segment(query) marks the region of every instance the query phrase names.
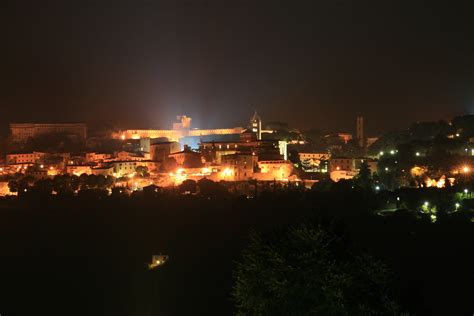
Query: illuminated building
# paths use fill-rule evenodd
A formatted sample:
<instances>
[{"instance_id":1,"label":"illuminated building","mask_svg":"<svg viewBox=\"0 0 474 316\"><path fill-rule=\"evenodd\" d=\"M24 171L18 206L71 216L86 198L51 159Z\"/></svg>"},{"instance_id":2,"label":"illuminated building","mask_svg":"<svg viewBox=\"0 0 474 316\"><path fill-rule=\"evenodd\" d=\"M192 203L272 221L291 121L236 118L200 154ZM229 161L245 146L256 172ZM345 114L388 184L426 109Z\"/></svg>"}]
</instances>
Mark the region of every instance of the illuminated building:
<instances>
[{"instance_id":1,"label":"illuminated building","mask_svg":"<svg viewBox=\"0 0 474 316\"><path fill-rule=\"evenodd\" d=\"M108 166L102 166L94 167L91 169L91 173L95 175L109 176L113 176L114 172L114 167L112 166Z\"/></svg>"},{"instance_id":2,"label":"illuminated building","mask_svg":"<svg viewBox=\"0 0 474 316\"><path fill-rule=\"evenodd\" d=\"M324 136L327 140L329 146L334 145L347 144L353 138L352 134L348 133L337 133L333 134L329 134Z\"/></svg>"},{"instance_id":3,"label":"illuminated building","mask_svg":"<svg viewBox=\"0 0 474 316\"><path fill-rule=\"evenodd\" d=\"M154 161L158 161L162 162L163 161L171 154L177 152L179 152L181 148L179 143L177 142L158 142L160 143L155 143L150 145L150 159Z\"/></svg>"},{"instance_id":4,"label":"illuminated building","mask_svg":"<svg viewBox=\"0 0 474 316\"><path fill-rule=\"evenodd\" d=\"M116 160L121 161L139 161L148 160L150 159L149 154L136 153L125 151L121 151L116 153Z\"/></svg>"},{"instance_id":5,"label":"illuminated building","mask_svg":"<svg viewBox=\"0 0 474 316\"><path fill-rule=\"evenodd\" d=\"M337 182L341 180L348 180L352 179L357 175L357 171L340 170L336 170L331 172L330 173L330 177L332 181Z\"/></svg>"},{"instance_id":6,"label":"illuminated building","mask_svg":"<svg viewBox=\"0 0 474 316\"><path fill-rule=\"evenodd\" d=\"M225 155L240 153L245 153L257 156L259 160L280 160L286 156L286 142L283 144L276 140L257 140L255 141L242 141L220 142L204 142L200 144L200 150L207 162L221 163L221 157Z\"/></svg>"},{"instance_id":7,"label":"illuminated building","mask_svg":"<svg viewBox=\"0 0 474 316\"><path fill-rule=\"evenodd\" d=\"M82 140L85 140L87 137L87 128L86 124L80 123L69 123L53 124L43 123L39 124L35 123L10 123L10 129L11 137L13 142L26 142L28 139L37 137L39 136L56 134L73 135Z\"/></svg>"},{"instance_id":8,"label":"illuminated building","mask_svg":"<svg viewBox=\"0 0 474 316\"><path fill-rule=\"evenodd\" d=\"M355 163L355 159L351 158L343 157L335 157L330 159L329 164L329 172L338 171L354 171L356 170Z\"/></svg>"},{"instance_id":9,"label":"illuminated building","mask_svg":"<svg viewBox=\"0 0 474 316\"><path fill-rule=\"evenodd\" d=\"M112 156L113 155L104 153L88 152L90 153L86 153L85 156L86 162L101 163L107 160L112 158Z\"/></svg>"},{"instance_id":10,"label":"illuminated building","mask_svg":"<svg viewBox=\"0 0 474 316\"><path fill-rule=\"evenodd\" d=\"M73 175L79 176L83 174L92 174L92 170L91 166L85 165L67 165L66 168L66 173L71 174L75 174Z\"/></svg>"},{"instance_id":11,"label":"illuminated building","mask_svg":"<svg viewBox=\"0 0 474 316\"><path fill-rule=\"evenodd\" d=\"M136 139L149 138L153 139L160 138L167 138L168 140L178 142L182 137L190 136L224 135L237 134L242 133L244 129L240 127L219 129L192 129L191 126L192 118L185 116L178 116L179 122L173 123L173 128L169 130L141 129L130 129L111 134L113 138L125 140L128 139Z\"/></svg>"},{"instance_id":12,"label":"illuminated building","mask_svg":"<svg viewBox=\"0 0 474 316\"><path fill-rule=\"evenodd\" d=\"M222 156L222 165L232 170L233 181L239 181L248 180L253 178L254 172L255 167L257 167L257 157L250 154L240 153L233 154L227 155Z\"/></svg>"},{"instance_id":13,"label":"illuminated building","mask_svg":"<svg viewBox=\"0 0 474 316\"><path fill-rule=\"evenodd\" d=\"M168 157L175 159L177 165L182 166L186 164L190 165L186 167L197 167L201 165L201 154L197 152L192 151L188 149L186 149L178 152L170 153Z\"/></svg>"},{"instance_id":14,"label":"illuminated building","mask_svg":"<svg viewBox=\"0 0 474 316\"><path fill-rule=\"evenodd\" d=\"M135 173L136 169L137 163L136 161L114 161L109 163L109 165L113 167L113 174L114 176L119 178L120 177L127 176L132 174Z\"/></svg>"},{"instance_id":15,"label":"illuminated building","mask_svg":"<svg viewBox=\"0 0 474 316\"><path fill-rule=\"evenodd\" d=\"M331 179L336 182L342 179L351 179L357 175L359 171L360 167L362 163L366 163L372 173L377 171L378 162L376 160L368 158L358 158L338 157L334 157L329 159L329 171Z\"/></svg>"},{"instance_id":16,"label":"illuminated building","mask_svg":"<svg viewBox=\"0 0 474 316\"><path fill-rule=\"evenodd\" d=\"M112 134L113 138L125 140L132 139L136 139L149 138L153 139L158 138L166 138L172 141L178 141L181 136L181 132L178 130L164 130L142 129L136 130L127 130Z\"/></svg>"},{"instance_id":17,"label":"illuminated building","mask_svg":"<svg viewBox=\"0 0 474 316\"><path fill-rule=\"evenodd\" d=\"M38 152L33 152L31 153L17 153L7 154L6 159L6 163L9 164L16 164L33 163L37 163L43 160L47 154L46 153Z\"/></svg>"},{"instance_id":18,"label":"illuminated building","mask_svg":"<svg viewBox=\"0 0 474 316\"><path fill-rule=\"evenodd\" d=\"M373 144L378 140L378 137L369 137L367 138L366 139L366 147L370 147Z\"/></svg>"},{"instance_id":19,"label":"illuminated building","mask_svg":"<svg viewBox=\"0 0 474 316\"><path fill-rule=\"evenodd\" d=\"M298 153L300 161L307 160L309 160L311 163L319 166L321 161L324 160L329 160L331 156L330 154L325 152L321 153L322 152L317 153L303 152L302 153Z\"/></svg>"},{"instance_id":20,"label":"illuminated building","mask_svg":"<svg viewBox=\"0 0 474 316\"><path fill-rule=\"evenodd\" d=\"M254 174L254 178L261 180L282 180L287 181L293 171L293 167L292 163L286 160L262 160L258 162L258 167L260 170L260 172Z\"/></svg>"},{"instance_id":21,"label":"illuminated building","mask_svg":"<svg viewBox=\"0 0 474 316\"><path fill-rule=\"evenodd\" d=\"M278 142L278 146L280 154L283 158L284 160L288 160L288 145L287 141L283 141L279 140Z\"/></svg>"},{"instance_id":22,"label":"illuminated building","mask_svg":"<svg viewBox=\"0 0 474 316\"><path fill-rule=\"evenodd\" d=\"M357 175L355 164L355 159L351 158L341 157L335 157L330 159L329 164L329 173L330 177L333 181L337 182L342 179L351 179Z\"/></svg>"},{"instance_id":23,"label":"illuminated building","mask_svg":"<svg viewBox=\"0 0 474 316\"><path fill-rule=\"evenodd\" d=\"M0 196L15 195L18 193L14 192L16 193L10 192L10 190L8 185L8 181L0 181Z\"/></svg>"},{"instance_id":24,"label":"illuminated building","mask_svg":"<svg viewBox=\"0 0 474 316\"><path fill-rule=\"evenodd\" d=\"M191 120L191 118L186 116L187 115L183 115L177 117L178 122L173 123L173 130L185 130L189 131L191 127L192 118Z\"/></svg>"}]
</instances>

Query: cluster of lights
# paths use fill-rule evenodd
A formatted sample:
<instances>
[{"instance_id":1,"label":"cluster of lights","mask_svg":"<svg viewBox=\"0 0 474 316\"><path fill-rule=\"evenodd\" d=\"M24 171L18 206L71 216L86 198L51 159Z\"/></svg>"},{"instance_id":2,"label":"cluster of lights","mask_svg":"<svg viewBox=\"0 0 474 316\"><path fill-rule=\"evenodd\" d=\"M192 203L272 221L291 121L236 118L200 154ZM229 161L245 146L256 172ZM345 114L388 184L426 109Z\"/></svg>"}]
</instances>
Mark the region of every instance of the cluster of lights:
<instances>
[{"instance_id":1,"label":"cluster of lights","mask_svg":"<svg viewBox=\"0 0 474 316\"><path fill-rule=\"evenodd\" d=\"M174 180L175 184L180 184L185 180L187 179L187 174L186 176L185 169L183 168L178 168L175 173L169 173L170 178L171 177L174 177Z\"/></svg>"},{"instance_id":2,"label":"cluster of lights","mask_svg":"<svg viewBox=\"0 0 474 316\"><path fill-rule=\"evenodd\" d=\"M397 150L391 150L388 152L392 155L394 155L399 151ZM385 154L384 151L380 151L379 154L381 156L383 156Z\"/></svg>"},{"instance_id":3,"label":"cluster of lights","mask_svg":"<svg viewBox=\"0 0 474 316\"><path fill-rule=\"evenodd\" d=\"M222 175L225 177L223 178L228 177L232 176L233 172L232 169L228 168L226 168L222 171Z\"/></svg>"}]
</instances>

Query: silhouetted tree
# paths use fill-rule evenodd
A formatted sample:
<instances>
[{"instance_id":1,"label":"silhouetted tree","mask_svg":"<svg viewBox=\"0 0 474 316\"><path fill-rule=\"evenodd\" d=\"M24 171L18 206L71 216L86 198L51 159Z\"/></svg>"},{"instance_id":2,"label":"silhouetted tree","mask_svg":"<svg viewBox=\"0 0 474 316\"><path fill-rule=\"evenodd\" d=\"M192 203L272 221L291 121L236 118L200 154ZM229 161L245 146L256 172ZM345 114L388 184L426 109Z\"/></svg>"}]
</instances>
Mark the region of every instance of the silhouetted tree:
<instances>
[{"instance_id":1,"label":"silhouetted tree","mask_svg":"<svg viewBox=\"0 0 474 316\"><path fill-rule=\"evenodd\" d=\"M145 166L137 166L135 170L138 176L143 177L149 177L150 175L148 171L148 168Z\"/></svg>"},{"instance_id":2,"label":"silhouetted tree","mask_svg":"<svg viewBox=\"0 0 474 316\"><path fill-rule=\"evenodd\" d=\"M253 234L249 248L245 249L235 272L235 282L233 293L239 315L399 315L399 307L392 299L388 290L388 270L383 263L369 255L354 255L344 240L326 231L320 227L311 227L307 225L301 225L264 237Z\"/></svg>"},{"instance_id":3,"label":"silhouetted tree","mask_svg":"<svg viewBox=\"0 0 474 316\"><path fill-rule=\"evenodd\" d=\"M201 179L197 182L199 189L199 191L202 196L209 197L220 197L224 196L229 193L228 192L226 188L218 183L215 182L211 180L205 178Z\"/></svg>"},{"instance_id":4,"label":"silhouetted tree","mask_svg":"<svg viewBox=\"0 0 474 316\"><path fill-rule=\"evenodd\" d=\"M197 189L197 182L193 180L189 179L186 180L185 179L179 187L180 192L183 193L185 192L196 193Z\"/></svg>"},{"instance_id":5,"label":"silhouetted tree","mask_svg":"<svg viewBox=\"0 0 474 316\"><path fill-rule=\"evenodd\" d=\"M372 177L372 173L367 162L364 161L360 166L360 169L358 175L357 175L355 180L355 184L360 187L367 190L371 189L373 185Z\"/></svg>"}]
</instances>

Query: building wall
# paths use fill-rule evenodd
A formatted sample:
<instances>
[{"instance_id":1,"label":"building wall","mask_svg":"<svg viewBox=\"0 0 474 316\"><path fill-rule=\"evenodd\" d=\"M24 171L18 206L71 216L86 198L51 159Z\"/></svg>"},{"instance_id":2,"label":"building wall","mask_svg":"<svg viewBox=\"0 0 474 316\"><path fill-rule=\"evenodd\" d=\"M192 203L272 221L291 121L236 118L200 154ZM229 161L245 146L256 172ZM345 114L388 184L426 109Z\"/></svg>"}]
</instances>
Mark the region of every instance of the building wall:
<instances>
[{"instance_id":1,"label":"building wall","mask_svg":"<svg viewBox=\"0 0 474 316\"><path fill-rule=\"evenodd\" d=\"M116 160L123 161L138 161L150 159L149 154L143 155L137 155L137 154L125 151L121 151L116 154Z\"/></svg>"},{"instance_id":2,"label":"building wall","mask_svg":"<svg viewBox=\"0 0 474 316\"><path fill-rule=\"evenodd\" d=\"M92 170L90 166L78 165L70 165L66 166L66 172L69 174L73 174L79 176L83 174L91 174L92 172Z\"/></svg>"},{"instance_id":3,"label":"building wall","mask_svg":"<svg viewBox=\"0 0 474 316\"><path fill-rule=\"evenodd\" d=\"M200 144L200 150L207 161L209 159L216 163L220 163L220 156L239 152L242 153L254 154L261 160L280 160L286 155L286 142L283 143L278 141L260 141L256 140L256 141L214 142L204 142Z\"/></svg>"},{"instance_id":4,"label":"building wall","mask_svg":"<svg viewBox=\"0 0 474 316\"><path fill-rule=\"evenodd\" d=\"M91 169L91 173L95 175L112 176L114 173L114 168L112 167L108 167L110 168L93 168Z\"/></svg>"},{"instance_id":5,"label":"building wall","mask_svg":"<svg viewBox=\"0 0 474 316\"><path fill-rule=\"evenodd\" d=\"M356 169L355 164L355 160L352 158L330 158L329 172L336 171L353 171Z\"/></svg>"},{"instance_id":6,"label":"building wall","mask_svg":"<svg viewBox=\"0 0 474 316\"><path fill-rule=\"evenodd\" d=\"M258 166L260 170L260 174L255 174L255 178L256 177L261 180L287 180L293 171L293 166L291 162L284 160L268 160L266 161L258 161Z\"/></svg>"},{"instance_id":7,"label":"building wall","mask_svg":"<svg viewBox=\"0 0 474 316\"><path fill-rule=\"evenodd\" d=\"M149 129L141 130L127 130L112 134L112 137L118 139L127 139L156 138L167 138L171 141L177 141L181 138L185 136L197 136L218 135L239 134L244 130L240 127L235 128L217 129L208 129L184 130L180 129L162 130L153 130Z\"/></svg>"},{"instance_id":8,"label":"building wall","mask_svg":"<svg viewBox=\"0 0 474 316\"><path fill-rule=\"evenodd\" d=\"M299 153L299 156L300 160L304 160L308 159L317 161L324 160L329 160L331 156L329 153Z\"/></svg>"},{"instance_id":9,"label":"building wall","mask_svg":"<svg viewBox=\"0 0 474 316\"><path fill-rule=\"evenodd\" d=\"M222 157L222 165L225 167L230 169L233 177L233 181L242 181L252 179L254 174L254 167L257 163L257 160L255 156L244 154L232 154L223 156Z\"/></svg>"},{"instance_id":10,"label":"building wall","mask_svg":"<svg viewBox=\"0 0 474 316\"><path fill-rule=\"evenodd\" d=\"M181 136L181 131L177 130L158 130L147 129L143 130L126 130L113 134L112 137L118 139L131 139L152 138L150 139L159 138L167 138L171 141L178 141Z\"/></svg>"},{"instance_id":11,"label":"building wall","mask_svg":"<svg viewBox=\"0 0 474 316\"><path fill-rule=\"evenodd\" d=\"M170 154L169 157L174 158L176 161L178 165L182 166L188 158L193 157L197 157L195 158L201 160L201 155L198 153L194 152L180 151L182 152L178 152Z\"/></svg>"},{"instance_id":12,"label":"building wall","mask_svg":"<svg viewBox=\"0 0 474 316\"><path fill-rule=\"evenodd\" d=\"M90 152L92 153L86 153L86 161L89 162L102 162L106 160L111 158L111 156L110 154L100 153Z\"/></svg>"},{"instance_id":13,"label":"building wall","mask_svg":"<svg viewBox=\"0 0 474 316\"><path fill-rule=\"evenodd\" d=\"M113 171L115 176L117 177L121 177L129 175L135 172L137 164L137 162L133 161L119 161L111 163L111 166L113 166Z\"/></svg>"},{"instance_id":14,"label":"building wall","mask_svg":"<svg viewBox=\"0 0 474 316\"><path fill-rule=\"evenodd\" d=\"M343 179L348 180L354 178L357 174L357 172L355 171L341 170L330 171L330 177L333 181L337 182Z\"/></svg>"},{"instance_id":15,"label":"building wall","mask_svg":"<svg viewBox=\"0 0 474 316\"><path fill-rule=\"evenodd\" d=\"M47 155L44 153L37 152L33 152L31 153L11 154L6 155L6 160L7 164L13 164L32 163L36 163L43 159Z\"/></svg>"},{"instance_id":16,"label":"building wall","mask_svg":"<svg viewBox=\"0 0 474 316\"><path fill-rule=\"evenodd\" d=\"M180 145L178 142L167 142L165 143L158 143L150 145L150 159L154 161L164 161L169 155L180 151L181 150Z\"/></svg>"},{"instance_id":17,"label":"building wall","mask_svg":"<svg viewBox=\"0 0 474 316\"><path fill-rule=\"evenodd\" d=\"M235 128L215 129L202 129L190 130L189 132L189 136L197 136L216 135L223 135L234 134L238 134L242 133L244 129L240 127L235 127Z\"/></svg>"},{"instance_id":18,"label":"building wall","mask_svg":"<svg viewBox=\"0 0 474 316\"><path fill-rule=\"evenodd\" d=\"M46 124L24 123L11 123L10 126L10 130L12 141L17 142L24 142L31 138L37 137L43 135L53 134L60 133L64 133L74 135L81 139L87 139L87 128L86 124L79 123L63 124Z\"/></svg>"}]
</instances>

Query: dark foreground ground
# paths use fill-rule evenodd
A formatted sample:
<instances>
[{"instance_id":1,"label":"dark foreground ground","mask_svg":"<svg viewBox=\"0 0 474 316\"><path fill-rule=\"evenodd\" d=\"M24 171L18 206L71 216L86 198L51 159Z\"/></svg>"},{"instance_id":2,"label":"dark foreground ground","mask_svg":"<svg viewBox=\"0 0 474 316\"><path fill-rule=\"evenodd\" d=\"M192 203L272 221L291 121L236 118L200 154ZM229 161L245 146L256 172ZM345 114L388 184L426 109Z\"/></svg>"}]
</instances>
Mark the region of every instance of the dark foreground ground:
<instances>
[{"instance_id":1,"label":"dark foreground ground","mask_svg":"<svg viewBox=\"0 0 474 316\"><path fill-rule=\"evenodd\" d=\"M468 315L472 314L473 248L472 223L431 224L404 218L390 218L361 215L358 209L362 206L349 199L326 202L313 197L293 196L269 196L258 199L203 200L192 197L102 200L89 199L18 201L0 201L0 314L4 316L27 315L233 315L233 305L230 295L233 267L247 241L249 230L266 231L311 217L330 205L348 212L344 219L348 232L356 242L386 261L396 275L394 286L402 305L412 312L421 315ZM157 253L168 254L170 258L168 264L149 272L145 264Z\"/></svg>"}]
</instances>

